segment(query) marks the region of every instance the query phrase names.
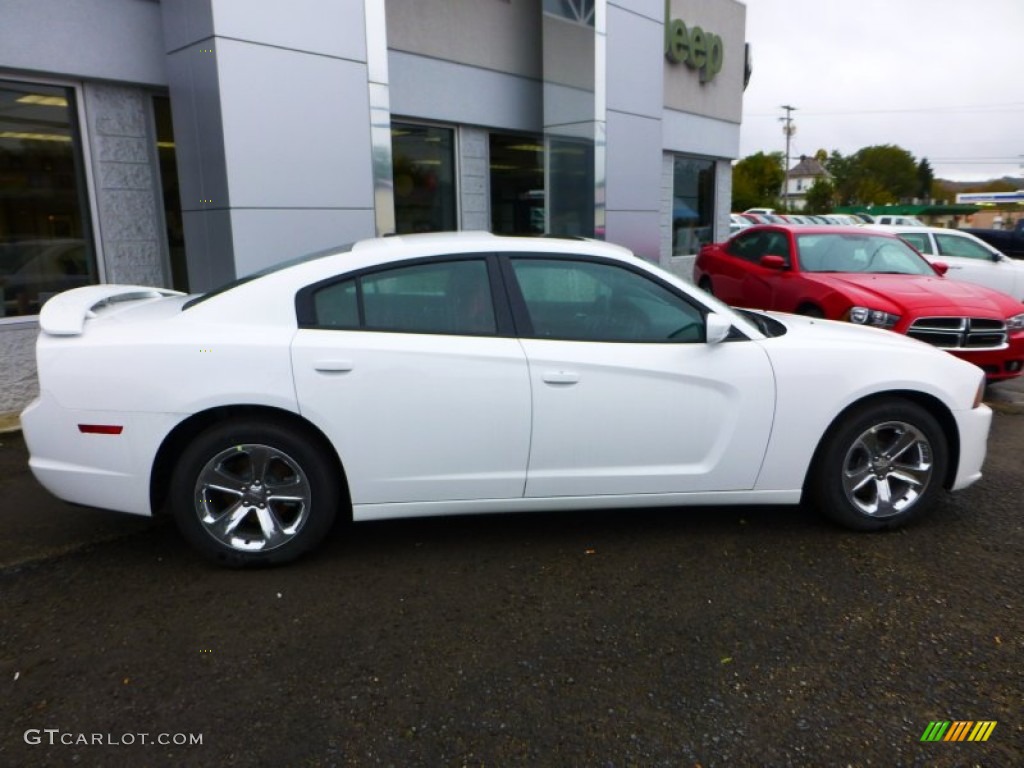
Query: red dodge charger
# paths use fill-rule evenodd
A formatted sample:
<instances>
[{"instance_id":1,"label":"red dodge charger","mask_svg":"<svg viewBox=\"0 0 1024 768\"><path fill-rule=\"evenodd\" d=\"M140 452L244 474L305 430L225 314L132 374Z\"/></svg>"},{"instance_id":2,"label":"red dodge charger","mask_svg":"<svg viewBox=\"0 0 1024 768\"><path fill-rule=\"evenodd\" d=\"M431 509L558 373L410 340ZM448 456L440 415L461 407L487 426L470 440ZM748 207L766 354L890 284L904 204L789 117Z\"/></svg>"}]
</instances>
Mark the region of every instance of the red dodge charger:
<instances>
[{"instance_id":1,"label":"red dodge charger","mask_svg":"<svg viewBox=\"0 0 1024 768\"><path fill-rule=\"evenodd\" d=\"M703 246L695 263L694 280L700 287L731 305L795 313L886 328L939 347L982 368L991 382L1019 376L1024 368L1024 305L1009 295L974 284L944 279L946 268L942 263L929 264L916 250L894 235L852 227L760 225L744 229L726 242Z\"/></svg>"}]
</instances>

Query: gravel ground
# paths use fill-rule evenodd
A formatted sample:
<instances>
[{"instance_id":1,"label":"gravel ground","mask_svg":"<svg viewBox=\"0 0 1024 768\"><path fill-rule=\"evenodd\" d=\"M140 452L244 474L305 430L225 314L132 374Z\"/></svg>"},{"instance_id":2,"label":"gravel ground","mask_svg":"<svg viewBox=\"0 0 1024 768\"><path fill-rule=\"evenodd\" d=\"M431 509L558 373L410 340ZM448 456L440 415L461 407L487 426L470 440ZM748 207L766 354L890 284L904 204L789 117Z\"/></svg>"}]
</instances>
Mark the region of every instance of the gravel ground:
<instances>
[{"instance_id":1,"label":"gravel ground","mask_svg":"<svg viewBox=\"0 0 1024 768\"><path fill-rule=\"evenodd\" d=\"M1024 524L1021 513L1024 417L1010 409L996 414L984 481L944 500L935 514L900 532L879 535L849 534L800 509L729 508L423 520L366 524L340 529L320 553L285 569L240 573L212 569L193 556L169 525L106 515L104 541L0 570L0 765L467 766L1024 766L1024 605ZM932 720L991 720L999 723L986 743L920 743ZM201 746L142 744L140 734L202 734ZM19 437L0 440L0 470L25 459ZM113 744L70 744L96 735ZM0 485L9 499L16 491L9 476ZM34 511L7 509L6 521Z\"/></svg>"}]
</instances>

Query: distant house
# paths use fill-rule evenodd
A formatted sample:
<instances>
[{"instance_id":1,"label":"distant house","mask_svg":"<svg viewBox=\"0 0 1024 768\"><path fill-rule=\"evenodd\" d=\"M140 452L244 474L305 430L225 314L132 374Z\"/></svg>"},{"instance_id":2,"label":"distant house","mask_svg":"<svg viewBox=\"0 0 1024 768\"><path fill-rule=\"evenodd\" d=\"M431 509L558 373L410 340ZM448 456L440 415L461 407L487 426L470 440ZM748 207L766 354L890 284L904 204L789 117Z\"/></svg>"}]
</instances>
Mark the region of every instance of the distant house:
<instances>
[{"instance_id":1,"label":"distant house","mask_svg":"<svg viewBox=\"0 0 1024 768\"><path fill-rule=\"evenodd\" d=\"M806 207L806 193L819 178L829 179L830 175L821 163L813 157L801 155L799 162L793 167L789 171L784 198L784 206L787 210L800 211Z\"/></svg>"}]
</instances>

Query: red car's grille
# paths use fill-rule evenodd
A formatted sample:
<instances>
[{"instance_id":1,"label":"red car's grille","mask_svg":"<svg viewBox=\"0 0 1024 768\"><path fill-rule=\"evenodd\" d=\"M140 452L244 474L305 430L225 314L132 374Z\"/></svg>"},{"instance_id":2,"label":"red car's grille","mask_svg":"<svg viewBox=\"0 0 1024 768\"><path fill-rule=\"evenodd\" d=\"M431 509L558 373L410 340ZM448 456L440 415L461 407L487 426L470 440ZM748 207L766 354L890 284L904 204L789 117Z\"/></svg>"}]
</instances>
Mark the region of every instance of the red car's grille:
<instances>
[{"instance_id":1,"label":"red car's grille","mask_svg":"<svg viewBox=\"0 0 1024 768\"><path fill-rule=\"evenodd\" d=\"M1006 346L1007 340L1006 327L1004 321L984 318L950 317L928 317L915 320L907 331L908 336L944 349L998 349Z\"/></svg>"}]
</instances>

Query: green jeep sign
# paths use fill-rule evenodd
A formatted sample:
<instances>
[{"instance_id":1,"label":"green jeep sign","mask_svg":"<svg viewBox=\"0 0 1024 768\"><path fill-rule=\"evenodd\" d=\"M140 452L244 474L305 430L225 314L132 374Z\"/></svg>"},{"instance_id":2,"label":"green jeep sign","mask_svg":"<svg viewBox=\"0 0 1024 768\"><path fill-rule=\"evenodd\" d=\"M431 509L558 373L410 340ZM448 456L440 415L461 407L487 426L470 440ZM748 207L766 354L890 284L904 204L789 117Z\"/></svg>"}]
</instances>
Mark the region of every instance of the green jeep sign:
<instances>
[{"instance_id":1,"label":"green jeep sign","mask_svg":"<svg viewBox=\"0 0 1024 768\"><path fill-rule=\"evenodd\" d=\"M724 45L721 37L713 33L704 31L699 25L688 29L684 22L678 19L670 19L670 0L665 0L665 56L672 63L684 63L690 68L699 71L702 84L711 81L722 68L724 56Z\"/></svg>"}]
</instances>

